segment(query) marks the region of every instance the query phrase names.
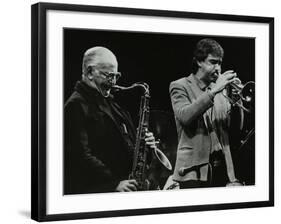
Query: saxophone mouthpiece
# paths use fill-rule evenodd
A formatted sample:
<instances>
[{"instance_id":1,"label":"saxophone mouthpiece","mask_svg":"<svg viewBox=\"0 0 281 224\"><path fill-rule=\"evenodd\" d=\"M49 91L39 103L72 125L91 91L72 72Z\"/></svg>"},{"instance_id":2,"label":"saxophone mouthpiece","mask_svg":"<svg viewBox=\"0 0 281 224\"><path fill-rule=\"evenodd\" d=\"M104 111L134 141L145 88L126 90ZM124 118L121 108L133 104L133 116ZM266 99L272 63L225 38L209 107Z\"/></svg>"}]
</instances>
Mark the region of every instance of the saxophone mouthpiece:
<instances>
[{"instance_id":1,"label":"saxophone mouthpiece","mask_svg":"<svg viewBox=\"0 0 281 224\"><path fill-rule=\"evenodd\" d=\"M129 88L117 85L115 85L111 87L111 90L113 93L126 90Z\"/></svg>"}]
</instances>

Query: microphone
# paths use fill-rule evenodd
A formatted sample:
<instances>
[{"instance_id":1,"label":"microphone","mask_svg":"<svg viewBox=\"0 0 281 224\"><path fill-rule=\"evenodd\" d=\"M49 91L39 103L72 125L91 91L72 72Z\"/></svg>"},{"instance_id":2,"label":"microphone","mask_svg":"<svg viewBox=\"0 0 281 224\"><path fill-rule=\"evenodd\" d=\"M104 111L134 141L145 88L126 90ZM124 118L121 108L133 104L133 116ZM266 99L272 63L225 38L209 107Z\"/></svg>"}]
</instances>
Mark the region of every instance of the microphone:
<instances>
[{"instance_id":1,"label":"microphone","mask_svg":"<svg viewBox=\"0 0 281 224\"><path fill-rule=\"evenodd\" d=\"M192 170L189 166L188 168L186 167L182 167L178 170L178 174L181 176L185 176L188 172Z\"/></svg>"},{"instance_id":2,"label":"microphone","mask_svg":"<svg viewBox=\"0 0 281 224\"><path fill-rule=\"evenodd\" d=\"M200 169L201 167L209 164L210 163L203 163L203 164L191 166L192 167L183 167L179 168L178 172L179 176L185 176L188 172L195 171L196 171L196 173L200 175Z\"/></svg>"}]
</instances>

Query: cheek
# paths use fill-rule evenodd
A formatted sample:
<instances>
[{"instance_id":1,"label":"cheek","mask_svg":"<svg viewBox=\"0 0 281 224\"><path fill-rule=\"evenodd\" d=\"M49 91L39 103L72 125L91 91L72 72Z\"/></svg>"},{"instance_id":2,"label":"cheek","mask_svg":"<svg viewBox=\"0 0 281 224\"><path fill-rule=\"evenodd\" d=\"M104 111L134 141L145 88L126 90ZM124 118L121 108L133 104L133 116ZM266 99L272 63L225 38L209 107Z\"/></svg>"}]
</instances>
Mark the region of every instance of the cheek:
<instances>
[{"instance_id":1,"label":"cheek","mask_svg":"<svg viewBox=\"0 0 281 224\"><path fill-rule=\"evenodd\" d=\"M95 84L97 85L101 85L103 83L103 79L102 81L101 77L96 77L94 80Z\"/></svg>"},{"instance_id":2,"label":"cheek","mask_svg":"<svg viewBox=\"0 0 281 224\"><path fill-rule=\"evenodd\" d=\"M203 70L207 72L212 72L214 70L214 66L210 65L207 65L203 67Z\"/></svg>"}]
</instances>

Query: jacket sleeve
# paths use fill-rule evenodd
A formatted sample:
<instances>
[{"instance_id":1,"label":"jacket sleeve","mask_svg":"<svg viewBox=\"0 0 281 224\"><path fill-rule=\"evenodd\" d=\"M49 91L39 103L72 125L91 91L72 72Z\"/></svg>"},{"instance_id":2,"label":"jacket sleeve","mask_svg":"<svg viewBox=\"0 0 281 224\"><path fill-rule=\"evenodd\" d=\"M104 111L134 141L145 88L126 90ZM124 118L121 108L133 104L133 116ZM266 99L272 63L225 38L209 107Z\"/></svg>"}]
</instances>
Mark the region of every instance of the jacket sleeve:
<instances>
[{"instance_id":1,"label":"jacket sleeve","mask_svg":"<svg viewBox=\"0 0 281 224\"><path fill-rule=\"evenodd\" d=\"M80 184L84 184L88 186L77 187L80 189L84 189L85 192L80 193L95 192L114 191L119 181L114 180L111 172L101 160L91 153L95 150L89 149L88 139L88 135L85 126L85 115L81 105L79 102L71 102L65 106L64 113L64 128L65 150L65 166L66 180L66 184L68 184L76 186ZM84 175L84 179L88 178L85 184L82 180Z\"/></svg>"},{"instance_id":2,"label":"jacket sleeve","mask_svg":"<svg viewBox=\"0 0 281 224\"><path fill-rule=\"evenodd\" d=\"M209 92L207 91L203 93L197 98L193 101L191 99L186 88L188 88L188 86L185 87L183 84L178 83L175 81L170 84L170 89L169 87L170 93L171 101L174 113L176 117L179 121L184 126L188 125L199 116L201 115L209 108L213 105L213 100L214 96Z\"/></svg>"}]
</instances>

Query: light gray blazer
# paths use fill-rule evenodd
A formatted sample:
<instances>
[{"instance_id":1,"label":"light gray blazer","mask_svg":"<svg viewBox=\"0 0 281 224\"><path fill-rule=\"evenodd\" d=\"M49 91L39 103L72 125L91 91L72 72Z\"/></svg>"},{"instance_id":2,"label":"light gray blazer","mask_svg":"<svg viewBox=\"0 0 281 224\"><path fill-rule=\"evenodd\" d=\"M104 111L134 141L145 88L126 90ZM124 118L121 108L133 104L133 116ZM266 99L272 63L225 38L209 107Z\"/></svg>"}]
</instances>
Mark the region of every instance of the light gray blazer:
<instances>
[{"instance_id":1,"label":"light gray blazer","mask_svg":"<svg viewBox=\"0 0 281 224\"><path fill-rule=\"evenodd\" d=\"M207 127L206 121L203 115L209 108L213 106L213 97L211 93L205 90L206 86L201 82L201 84L192 74L187 77L171 82L170 87L170 95L176 123L178 138L177 157L173 177L173 179L178 181L195 180L207 180L209 158L211 151L212 144L210 135L211 134ZM235 179L233 172L233 165L229 148L228 148L225 156L230 179ZM181 172L183 168L185 169L189 168L190 172L186 172L185 176Z\"/></svg>"}]
</instances>

